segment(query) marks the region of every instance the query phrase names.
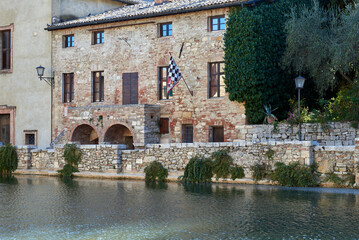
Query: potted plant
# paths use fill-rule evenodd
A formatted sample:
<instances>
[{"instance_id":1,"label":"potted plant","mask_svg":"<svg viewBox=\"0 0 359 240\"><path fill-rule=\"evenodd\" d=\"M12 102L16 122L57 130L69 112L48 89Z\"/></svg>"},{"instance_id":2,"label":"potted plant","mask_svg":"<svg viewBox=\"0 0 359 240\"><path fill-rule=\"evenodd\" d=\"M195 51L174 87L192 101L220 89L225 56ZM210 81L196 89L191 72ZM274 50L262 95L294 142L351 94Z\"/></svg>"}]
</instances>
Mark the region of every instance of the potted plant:
<instances>
[{"instance_id":1,"label":"potted plant","mask_svg":"<svg viewBox=\"0 0 359 240\"><path fill-rule=\"evenodd\" d=\"M276 108L272 110L271 105L264 105L264 108L265 112L264 110L265 115L264 122L271 123L272 123L277 120L276 116L271 112L273 112L277 109L278 108Z\"/></svg>"}]
</instances>

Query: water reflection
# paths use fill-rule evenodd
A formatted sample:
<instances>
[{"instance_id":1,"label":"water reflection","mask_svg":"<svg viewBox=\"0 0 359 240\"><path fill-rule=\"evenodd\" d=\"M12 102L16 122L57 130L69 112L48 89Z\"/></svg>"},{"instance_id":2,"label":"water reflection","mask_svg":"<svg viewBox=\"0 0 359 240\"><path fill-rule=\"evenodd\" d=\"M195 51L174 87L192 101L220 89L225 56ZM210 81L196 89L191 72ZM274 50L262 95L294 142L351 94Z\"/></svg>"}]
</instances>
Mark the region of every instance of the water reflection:
<instances>
[{"instance_id":1,"label":"water reflection","mask_svg":"<svg viewBox=\"0 0 359 240\"><path fill-rule=\"evenodd\" d=\"M6 177L4 178L0 177L0 183L14 185L18 184L17 178L13 176L11 177Z\"/></svg>"},{"instance_id":2,"label":"water reflection","mask_svg":"<svg viewBox=\"0 0 359 240\"><path fill-rule=\"evenodd\" d=\"M148 182L145 182L145 186L149 189L168 189L168 184L165 182L150 181L146 181Z\"/></svg>"},{"instance_id":3,"label":"water reflection","mask_svg":"<svg viewBox=\"0 0 359 240\"><path fill-rule=\"evenodd\" d=\"M146 183L138 181L125 181L82 179L61 180L57 178L18 176L18 184L0 184L0 239L168 239L334 239L359 239L359 228L356 224L359 220L359 191L340 191L325 189L307 191L302 189L247 185L209 184Z\"/></svg>"}]
</instances>

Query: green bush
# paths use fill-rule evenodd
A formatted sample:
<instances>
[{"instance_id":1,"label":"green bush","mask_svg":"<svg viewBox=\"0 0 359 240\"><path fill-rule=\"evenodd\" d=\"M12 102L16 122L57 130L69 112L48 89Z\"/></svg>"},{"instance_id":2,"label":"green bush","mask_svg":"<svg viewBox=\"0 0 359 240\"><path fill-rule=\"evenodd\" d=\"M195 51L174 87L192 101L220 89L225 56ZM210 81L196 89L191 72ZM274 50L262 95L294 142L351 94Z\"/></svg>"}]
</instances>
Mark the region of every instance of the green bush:
<instances>
[{"instance_id":1,"label":"green bush","mask_svg":"<svg viewBox=\"0 0 359 240\"><path fill-rule=\"evenodd\" d=\"M160 182L164 182L168 176L168 170L164 168L162 164L161 163L157 161L153 161L144 169L145 175L145 180L148 181L156 181L156 179Z\"/></svg>"},{"instance_id":2,"label":"green bush","mask_svg":"<svg viewBox=\"0 0 359 240\"><path fill-rule=\"evenodd\" d=\"M63 169L56 171L61 175L59 176L66 177L72 177L73 172L79 172L78 168L68 163L64 165Z\"/></svg>"},{"instance_id":3,"label":"green bush","mask_svg":"<svg viewBox=\"0 0 359 240\"><path fill-rule=\"evenodd\" d=\"M237 166L237 165L233 167L232 166L230 171L231 177L231 179L234 180L237 178L239 179L244 177L245 176L244 171L244 170L241 166Z\"/></svg>"},{"instance_id":4,"label":"green bush","mask_svg":"<svg viewBox=\"0 0 359 240\"><path fill-rule=\"evenodd\" d=\"M279 184L283 186L298 187L313 187L318 185L317 180L318 176L317 169L317 165L313 164L310 166L302 165L296 162L288 165L278 162L275 165L275 169L271 176L273 181L278 181Z\"/></svg>"},{"instance_id":5,"label":"green bush","mask_svg":"<svg viewBox=\"0 0 359 240\"><path fill-rule=\"evenodd\" d=\"M76 144L65 144L64 148L64 152L63 156L65 160L65 164L62 170L58 170L58 172L60 175L61 176L68 177L72 177L72 173L75 172L79 172L78 168L77 167L82 157L82 153L80 149L78 148Z\"/></svg>"},{"instance_id":6,"label":"green bush","mask_svg":"<svg viewBox=\"0 0 359 240\"><path fill-rule=\"evenodd\" d=\"M183 179L184 182L194 182L192 183L199 182L211 182L211 179L213 175L212 170L212 162L210 159L204 158L193 157L186 166L185 169Z\"/></svg>"},{"instance_id":7,"label":"green bush","mask_svg":"<svg viewBox=\"0 0 359 240\"><path fill-rule=\"evenodd\" d=\"M225 179L230 175L231 165L233 165L233 160L231 156L229 154L228 156L228 151L222 150L220 150L213 153L212 154L212 158L213 160L214 158L212 171L214 175L215 175L217 180L220 178L224 178Z\"/></svg>"},{"instance_id":8,"label":"green bush","mask_svg":"<svg viewBox=\"0 0 359 240\"><path fill-rule=\"evenodd\" d=\"M336 174L332 172L331 173L327 173L325 178L324 178L322 182L332 182L334 185L339 187L348 184L346 185L351 186L355 184L355 175L351 174L348 174L346 177L342 178L340 177Z\"/></svg>"},{"instance_id":9,"label":"green bush","mask_svg":"<svg viewBox=\"0 0 359 240\"><path fill-rule=\"evenodd\" d=\"M357 127L359 122L359 82L357 79L353 85L344 87L339 91L336 98L332 99L329 105L329 109L333 116L334 120L339 121L351 121L353 127Z\"/></svg>"},{"instance_id":10,"label":"green bush","mask_svg":"<svg viewBox=\"0 0 359 240\"><path fill-rule=\"evenodd\" d=\"M0 147L0 177L8 178L12 178L12 173L17 169L18 163L18 156L16 151L16 147L11 145L12 144L7 144L7 145Z\"/></svg>"},{"instance_id":11,"label":"green bush","mask_svg":"<svg viewBox=\"0 0 359 240\"><path fill-rule=\"evenodd\" d=\"M75 166L77 166L81 160L82 156L82 152L81 151L77 146L76 144L66 144L64 147L64 152L63 157L65 158L65 162L71 164Z\"/></svg>"},{"instance_id":12,"label":"green bush","mask_svg":"<svg viewBox=\"0 0 359 240\"><path fill-rule=\"evenodd\" d=\"M267 177L269 174L267 169L268 167L267 165L263 163L264 164L257 164L250 167L250 168L252 172L252 179L256 182L261 180Z\"/></svg>"}]
</instances>

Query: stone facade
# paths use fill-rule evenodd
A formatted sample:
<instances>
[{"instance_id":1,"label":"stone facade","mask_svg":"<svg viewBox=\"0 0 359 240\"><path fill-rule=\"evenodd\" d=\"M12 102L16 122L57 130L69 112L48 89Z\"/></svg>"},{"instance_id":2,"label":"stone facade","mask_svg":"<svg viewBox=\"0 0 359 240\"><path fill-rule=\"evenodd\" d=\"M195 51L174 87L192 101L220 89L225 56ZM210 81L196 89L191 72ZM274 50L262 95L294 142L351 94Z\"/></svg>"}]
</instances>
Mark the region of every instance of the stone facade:
<instances>
[{"instance_id":1,"label":"stone facade","mask_svg":"<svg viewBox=\"0 0 359 240\"><path fill-rule=\"evenodd\" d=\"M144 143L159 143L160 139L153 137L143 139L136 137L140 127L144 131L158 132L158 130L147 128L145 123L139 120L141 125L137 126L121 111L123 92L123 73L138 73L138 105L156 105L161 109L153 117L157 120L161 118L169 118L169 135L161 137L172 143L182 142L182 124L189 124L193 125L194 142L209 142L209 130L211 126L224 126L224 141L229 142L239 138L239 133L236 127L245 124L244 105L229 101L228 96L213 98L208 98L209 63L224 61L223 42L224 30L210 32L208 28L208 20L211 16L228 15L228 8L220 8L211 10L126 21L56 30L52 32L53 65L55 72L55 86L53 98L54 106L54 125L53 138L65 129L69 132L60 142L64 143L71 140L71 134L77 126L86 123L96 130L100 140L105 138L105 132L89 121L90 117L95 119L97 115L102 115L104 129L116 124L121 124L133 132L135 146L144 148ZM168 66L169 58L169 51L174 56L177 64L190 88L194 92L192 97L182 79L174 90L173 100L159 100L159 67ZM92 102L91 81L93 71L104 71L104 102ZM63 73L74 73L74 99L72 103L63 103L62 99L63 89ZM165 37L158 37L159 24L172 21L173 31L173 36ZM104 44L91 44L92 33L97 30L104 30ZM75 46L70 48L63 48L62 41L63 35L74 34L75 40ZM96 109L96 113L90 113L87 117L81 116L80 110L86 111L91 108ZM128 112L136 112L137 107L133 105L127 105ZM184 46L181 58L177 58L182 42ZM138 113L136 118L141 119L147 118Z\"/></svg>"},{"instance_id":2,"label":"stone facade","mask_svg":"<svg viewBox=\"0 0 359 240\"><path fill-rule=\"evenodd\" d=\"M319 145L328 146L353 146L354 144L355 138L359 137L359 131L356 129L351 127L349 123L344 123L337 122L333 123L329 123L323 131L321 124L315 123L308 123L302 124L302 136L303 140L308 141L317 141ZM245 125L239 126L239 130L240 134L239 139L248 141L252 142L267 141L292 141L298 139L298 126L292 126L288 124L284 124L280 123L277 127L277 130L275 130L273 125Z\"/></svg>"}]
</instances>

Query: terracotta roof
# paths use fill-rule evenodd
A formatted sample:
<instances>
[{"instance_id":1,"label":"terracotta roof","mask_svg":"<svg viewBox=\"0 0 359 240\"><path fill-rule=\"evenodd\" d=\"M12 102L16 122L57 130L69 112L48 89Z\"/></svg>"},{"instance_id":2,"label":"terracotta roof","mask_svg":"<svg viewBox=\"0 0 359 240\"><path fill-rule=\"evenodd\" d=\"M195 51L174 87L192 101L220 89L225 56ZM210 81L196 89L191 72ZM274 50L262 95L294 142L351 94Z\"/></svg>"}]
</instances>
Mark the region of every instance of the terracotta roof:
<instances>
[{"instance_id":1,"label":"terracotta roof","mask_svg":"<svg viewBox=\"0 0 359 240\"><path fill-rule=\"evenodd\" d=\"M65 22L54 24L45 29L49 30L62 29L81 26L100 24L104 23L121 21L167 15L189 12L198 11L207 9L222 8L224 7L240 5L252 3L259 0L174 0L171 2L165 2L161 4L155 4L155 2L145 2L133 5L130 5L108 11L95 15ZM140 0L145 1L147 0Z\"/></svg>"}]
</instances>

